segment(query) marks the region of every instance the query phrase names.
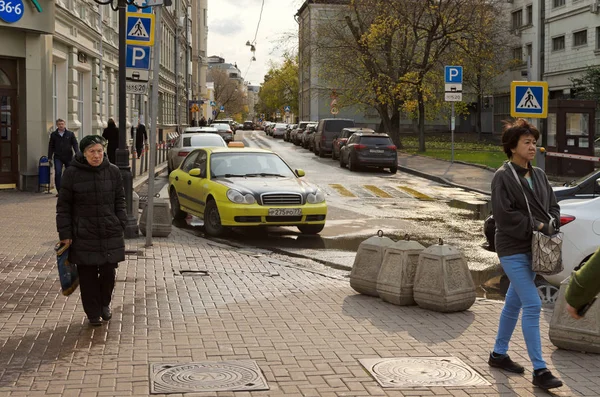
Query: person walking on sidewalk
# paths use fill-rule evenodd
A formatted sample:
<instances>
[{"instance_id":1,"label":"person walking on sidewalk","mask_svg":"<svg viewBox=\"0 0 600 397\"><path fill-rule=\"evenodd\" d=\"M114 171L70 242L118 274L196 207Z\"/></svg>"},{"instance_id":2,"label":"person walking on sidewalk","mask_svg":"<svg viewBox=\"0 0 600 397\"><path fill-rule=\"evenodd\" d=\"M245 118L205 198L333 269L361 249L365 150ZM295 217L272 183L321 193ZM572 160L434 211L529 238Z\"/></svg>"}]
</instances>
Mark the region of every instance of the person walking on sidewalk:
<instances>
[{"instance_id":1,"label":"person walking on sidewalk","mask_svg":"<svg viewBox=\"0 0 600 397\"><path fill-rule=\"evenodd\" d=\"M144 124L139 121L137 127L135 131L135 144L137 156L138 160L141 157L144 145L144 141L146 144L148 139L146 129ZM134 134L134 126L131 129L132 139Z\"/></svg>"},{"instance_id":2,"label":"person walking on sidewalk","mask_svg":"<svg viewBox=\"0 0 600 397\"><path fill-rule=\"evenodd\" d=\"M70 164L73 158L73 151L76 155L80 153L75 135L74 133L66 129L66 124L64 120L59 118L56 122L57 129L51 133L48 148L48 160L54 163L55 177L55 185L57 192L57 197L61 187L63 168L66 169Z\"/></svg>"},{"instance_id":3,"label":"person walking on sidewalk","mask_svg":"<svg viewBox=\"0 0 600 397\"><path fill-rule=\"evenodd\" d=\"M533 365L533 384L546 390L562 386L562 382L549 371L542 356L540 329L541 302L534 280L536 276L531 267L532 256L531 252L532 226L523 191L527 195L530 205L536 228L547 234L553 234L557 225L553 219L560 219L560 209L555 196L544 171L530 164L536 153L536 143L540 134L536 128L521 118L505 125L502 137L502 146L509 160L495 172L491 185L491 198L493 215L496 222L495 247L502 267L510 282L500 320L495 344L488 361L490 366L503 369L510 372L523 373L524 369L521 365L511 360L507 353L512 335L522 308L522 329L529 357ZM515 169L519 177L520 187L509 165Z\"/></svg>"},{"instance_id":4,"label":"person walking on sidewalk","mask_svg":"<svg viewBox=\"0 0 600 397\"><path fill-rule=\"evenodd\" d=\"M571 317L578 319L583 318L578 313L579 309L588 304L600 293L600 247L581 268L572 274L565 296L567 303L567 310Z\"/></svg>"},{"instance_id":5,"label":"person walking on sidewalk","mask_svg":"<svg viewBox=\"0 0 600 397\"><path fill-rule=\"evenodd\" d=\"M82 304L91 325L96 326L103 324L101 320L109 321L112 316L110 305L115 282L116 269L119 263L125 259L124 229L127 221L125 192L120 170L116 165L110 163L105 155L106 140L98 135L88 135L81 140L80 147L82 155L78 155L64 174L62 187L57 203L56 225L61 242L71 244L69 260L77 265L79 274Z\"/></svg>"},{"instance_id":6,"label":"person walking on sidewalk","mask_svg":"<svg viewBox=\"0 0 600 397\"><path fill-rule=\"evenodd\" d=\"M107 129L106 127L103 132L102 137L106 139L108 143L107 150L106 152L109 160L111 163L116 164L116 151L119 145L119 131L113 118L109 118L107 125Z\"/></svg>"}]
</instances>

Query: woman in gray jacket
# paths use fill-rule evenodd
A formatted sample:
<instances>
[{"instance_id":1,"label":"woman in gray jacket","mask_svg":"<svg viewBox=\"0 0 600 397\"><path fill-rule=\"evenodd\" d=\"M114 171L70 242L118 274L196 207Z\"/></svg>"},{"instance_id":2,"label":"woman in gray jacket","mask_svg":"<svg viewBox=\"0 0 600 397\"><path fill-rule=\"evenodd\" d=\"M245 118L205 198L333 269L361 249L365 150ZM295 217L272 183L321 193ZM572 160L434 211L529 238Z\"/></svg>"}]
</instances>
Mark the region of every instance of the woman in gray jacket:
<instances>
[{"instance_id":1,"label":"woman in gray jacket","mask_svg":"<svg viewBox=\"0 0 600 397\"><path fill-rule=\"evenodd\" d=\"M541 303L534 280L536 275L531 268L531 246L533 227L551 235L557 227L555 219L560 219L560 209L544 171L530 164L536 153L536 144L540 132L525 120L519 119L511 123L506 123L502 137L502 146L509 160L495 172L492 182L492 211L496 223L495 246L502 267L510 281L500 319L495 345L488 362L490 366L517 373L523 373L525 369L508 356L509 343L522 308L522 329L529 357L533 365L533 384L544 389L550 389L562 386L562 382L547 369L542 353L539 323L540 319ZM527 195L534 221L532 225L524 194ZM511 167L517 172L518 182Z\"/></svg>"}]
</instances>

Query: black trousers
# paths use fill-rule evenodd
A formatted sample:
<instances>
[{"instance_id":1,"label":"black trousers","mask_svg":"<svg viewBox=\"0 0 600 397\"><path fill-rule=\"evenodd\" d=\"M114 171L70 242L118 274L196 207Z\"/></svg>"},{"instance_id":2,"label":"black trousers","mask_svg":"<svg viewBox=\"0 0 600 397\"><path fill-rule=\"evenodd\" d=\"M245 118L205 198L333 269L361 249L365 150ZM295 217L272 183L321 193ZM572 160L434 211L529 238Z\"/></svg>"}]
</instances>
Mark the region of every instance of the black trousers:
<instances>
[{"instance_id":1,"label":"black trousers","mask_svg":"<svg viewBox=\"0 0 600 397\"><path fill-rule=\"evenodd\" d=\"M117 264L106 264L99 266L93 266L79 265L78 268L81 296L83 307L88 318L99 318L101 315L101 310L103 306L110 306L112 295L114 289Z\"/></svg>"}]
</instances>

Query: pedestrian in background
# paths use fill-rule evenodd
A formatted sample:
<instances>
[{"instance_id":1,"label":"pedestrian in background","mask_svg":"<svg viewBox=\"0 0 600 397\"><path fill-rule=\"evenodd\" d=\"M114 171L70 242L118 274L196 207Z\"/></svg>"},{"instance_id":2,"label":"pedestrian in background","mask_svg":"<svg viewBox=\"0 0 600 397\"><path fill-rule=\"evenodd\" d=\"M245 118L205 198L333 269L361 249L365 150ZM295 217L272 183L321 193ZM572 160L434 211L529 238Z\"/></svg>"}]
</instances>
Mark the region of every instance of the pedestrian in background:
<instances>
[{"instance_id":1,"label":"pedestrian in background","mask_svg":"<svg viewBox=\"0 0 600 397\"><path fill-rule=\"evenodd\" d=\"M600 292L600 247L581 268L572 274L565 296L567 303L567 310L571 317L578 319L583 318L577 313L580 309L591 302Z\"/></svg>"},{"instance_id":2,"label":"pedestrian in background","mask_svg":"<svg viewBox=\"0 0 600 397\"><path fill-rule=\"evenodd\" d=\"M508 354L509 344L522 308L522 329L529 357L533 365L533 384L546 390L562 386L562 382L549 371L542 356L540 329L541 302L534 280L536 276L531 267L532 261L531 247L533 227L540 230L546 234L553 234L557 225L553 219L560 219L560 209L551 186L544 171L530 164L536 153L536 144L540 132L525 120L519 119L513 122L505 124L502 139L503 149L509 160L495 172L491 185L492 212L496 223L495 246L501 265L510 282L500 320L494 348L488 359L489 366L503 369L510 372L523 373L524 369L521 365L511 360ZM526 203L524 192L527 196L534 221L533 226ZM515 169L519 179L518 183L510 167Z\"/></svg>"},{"instance_id":3,"label":"pedestrian in background","mask_svg":"<svg viewBox=\"0 0 600 397\"><path fill-rule=\"evenodd\" d=\"M102 324L101 319L107 321L111 319L112 315L110 306L118 263L125 259L124 229L127 221L125 194L120 169L115 165L110 163L105 155L106 140L98 135L88 135L81 140L80 147L82 155L78 155L64 174L63 184L57 203L56 223L61 243L70 244L69 261L77 265L79 275L82 304L90 325L97 326Z\"/></svg>"},{"instance_id":4,"label":"pedestrian in background","mask_svg":"<svg viewBox=\"0 0 600 397\"><path fill-rule=\"evenodd\" d=\"M144 144L148 140L145 126L143 123L139 122L137 126L137 130L135 136L135 145L137 154L137 158L140 158L142 154L143 150ZM133 132L133 127L132 130Z\"/></svg>"},{"instance_id":5,"label":"pedestrian in background","mask_svg":"<svg viewBox=\"0 0 600 397\"><path fill-rule=\"evenodd\" d=\"M66 129L66 124L64 120L59 118L56 122L57 129L51 133L48 148L48 160L54 163L55 177L55 185L57 192L57 198L60 191L63 168L66 169L70 164L73 158L73 153L78 154L80 153L76 138L74 133Z\"/></svg>"},{"instance_id":6,"label":"pedestrian in background","mask_svg":"<svg viewBox=\"0 0 600 397\"><path fill-rule=\"evenodd\" d=\"M207 126L207 121L203 115L199 122L199 126L203 127Z\"/></svg>"},{"instance_id":7,"label":"pedestrian in background","mask_svg":"<svg viewBox=\"0 0 600 397\"><path fill-rule=\"evenodd\" d=\"M116 164L116 151L119 145L119 131L114 120L111 117L108 121L107 126L104 130L102 136L104 138L107 140L108 144L106 152L109 160L111 163Z\"/></svg>"}]
</instances>

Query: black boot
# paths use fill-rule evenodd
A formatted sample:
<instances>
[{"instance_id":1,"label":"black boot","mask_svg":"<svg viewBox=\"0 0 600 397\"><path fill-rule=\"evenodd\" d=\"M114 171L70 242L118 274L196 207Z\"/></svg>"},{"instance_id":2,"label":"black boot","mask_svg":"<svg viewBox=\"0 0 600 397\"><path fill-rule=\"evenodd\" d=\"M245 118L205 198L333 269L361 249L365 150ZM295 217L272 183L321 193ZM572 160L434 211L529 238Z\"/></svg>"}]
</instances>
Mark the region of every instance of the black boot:
<instances>
[{"instance_id":1,"label":"black boot","mask_svg":"<svg viewBox=\"0 0 600 397\"><path fill-rule=\"evenodd\" d=\"M545 390L556 388L563 386L563 384L561 380L557 378L552 374L550 370L545 368L543 369L539 369L534 371L533 380L533 384Z\"/></svg>"},{"instance_id":2,"label":"black boot","mask_svg":"<svg viewBox=\"0 0 600 397\"><path fill-rule=\"evenodd\" d=\"M101 316L104 321L108 321L112 318L112 314L111 310L109 306L103 306L102 308L102 312Z\"/></svg>"},{"instance_id":3,"label":"black boot","mask_svg":"<svg viewBox=\"0 0 600 397\"><path fill-rule=\"evenodd\" d=\"M517 363L511 360L507 354L503 355L498 354L494 353L491 353L488 362L488 364L492 367L503 369L503 370L515 373L520 373L518 374L524 373L524 367Z\"/></svg>"},{"instance_id":4,"label":"black boot","mask_svg":"<svg viewBox=\"0 0 600 397\"><path fill-rule=\"evenodd\" d=\"M102 325L102 322L100 318L88 318L90 326L98 326Z\"/></svg>"}]
</instances>

